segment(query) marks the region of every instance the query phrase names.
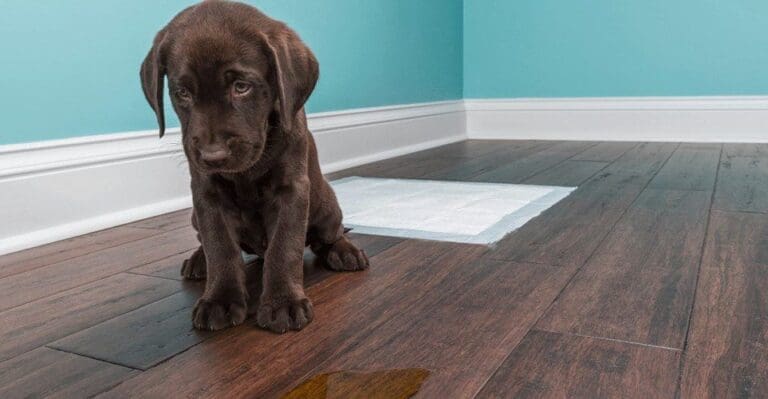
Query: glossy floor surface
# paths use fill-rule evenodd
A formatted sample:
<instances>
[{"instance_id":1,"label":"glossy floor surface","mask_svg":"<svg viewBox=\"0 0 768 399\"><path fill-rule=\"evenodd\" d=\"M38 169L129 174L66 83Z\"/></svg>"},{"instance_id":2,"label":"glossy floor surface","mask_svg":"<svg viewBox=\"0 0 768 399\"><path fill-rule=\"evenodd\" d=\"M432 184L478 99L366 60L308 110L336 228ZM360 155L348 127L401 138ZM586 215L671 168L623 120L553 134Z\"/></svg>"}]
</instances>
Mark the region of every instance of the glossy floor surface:
<instances>
[{"instance_id":1,"label":"glossy floor surface","mask_svg":"<svg viewBox=\"0 0 768 399\"><path fill-rule=\"evenodd\" d=\"M305 284L315 307L315 320L301 332L276 335L260 329L250 319L242 326L215 333L193 331L190 311L202 288L201 283L180 281L181 262L198 246L186 210L0 257L0 397L182 397L277 398L306 382L305 387L338 375L357 376L351 381L331 379L348 391L366 374L397 389L404 382L377 372L394 369L425 369L417 398L528 397L559 398L756 398L768 396L768 145L511 141L467 141L359 167L328 177L365 176L579 186L571 195L492 247L352 234L354 240L368 252L372 266L367 272L332 273L315 264L311 255L306 255ZM260 265L247 266L252 297L258 298Z\"/></svg>"}]
</instances>

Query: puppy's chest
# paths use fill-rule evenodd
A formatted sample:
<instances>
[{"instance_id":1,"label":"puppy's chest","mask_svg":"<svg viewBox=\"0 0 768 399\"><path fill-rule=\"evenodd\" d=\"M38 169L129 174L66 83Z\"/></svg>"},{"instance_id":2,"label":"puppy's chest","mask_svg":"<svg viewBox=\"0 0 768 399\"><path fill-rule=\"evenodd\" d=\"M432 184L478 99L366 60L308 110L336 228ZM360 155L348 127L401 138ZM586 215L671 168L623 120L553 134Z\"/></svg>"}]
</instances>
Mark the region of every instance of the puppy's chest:
<instances>
[{"instance_id":1,"label":"puppy's chest","mask_svg":"<svg viewBox=\"0 0 768 399\"><path fill-rule=\"evenodd\" d=\"M274 189L268 184L257 182L239 182L229 186L224 193L227 198L228 210L245 216L247 215L262 218L268 215L274 206L275 202Z\"/></svg>"}]
</instances>

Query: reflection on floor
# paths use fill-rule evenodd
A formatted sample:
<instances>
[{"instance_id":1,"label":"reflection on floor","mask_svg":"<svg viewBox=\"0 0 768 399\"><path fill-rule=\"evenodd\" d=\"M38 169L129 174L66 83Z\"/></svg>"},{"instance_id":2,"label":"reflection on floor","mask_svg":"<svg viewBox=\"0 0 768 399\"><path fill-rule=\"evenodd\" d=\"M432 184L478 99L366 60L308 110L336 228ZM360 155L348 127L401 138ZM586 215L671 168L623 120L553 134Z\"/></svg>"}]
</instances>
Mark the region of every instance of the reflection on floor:
<instances>
[{"instance_id":1,"label":"reflection on floor","mask_svg":"<svg viewBox=\"0 0 768 399\"><path fill-rule=\"evenodd\" d=\"M352 239L367 251L373 265L366 272L331 273L306 254L304 283L315 306L315 320L300 332L276 335L260 329L252 322L213 334L192 330L189 313L204 283L180 281L180 264L198 245L186 210L0 257L0 397L186 397L279 398L315 376L342 371L341 377L321 377L338 389L355 390L367 378L388 380L375 372L410 368L430 370L415 398L555 397L694 398L764 397L768 389L768 301L764 301L768 286L768 145L512 141L466 141L337 173L330 177L364 176L579 187L573 193L492 247L352 233ZM252 303L258 300L262 267L257 259L247 267Z\"/></svg>"}]
</instances>

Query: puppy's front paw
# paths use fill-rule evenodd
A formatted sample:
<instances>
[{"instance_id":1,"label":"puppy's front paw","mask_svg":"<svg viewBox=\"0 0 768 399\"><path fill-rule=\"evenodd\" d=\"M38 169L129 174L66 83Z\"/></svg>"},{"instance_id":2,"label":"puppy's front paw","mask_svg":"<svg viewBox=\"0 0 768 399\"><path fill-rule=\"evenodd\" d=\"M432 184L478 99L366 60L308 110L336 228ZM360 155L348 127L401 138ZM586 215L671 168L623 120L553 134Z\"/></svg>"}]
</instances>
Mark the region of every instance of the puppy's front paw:
<instances>
[{"instance_id":1,"label":"puppy's front paw","mask_svg":"<svg viewBox=\"0 0 768 399\"><path fill-rule=\"evenodd\" d=\"M257 322L259 326L281 334L289 330L300 330L306 326L313 319L313 308L309 299L303 295L295 299L281 297L273 298L268 298L262 297L257 312Z\"/></svg>"},{"instance_id":2,"label":"puppy's front paw","mask_svg":"<svg viewBox=\"0 0 768 399\"><path fill-rule=\"evenodd\" d=\"M326 259L326 263L329 268L336 271L353 271L366 269L369 265L369 261L364 251L358 248L345 236L336 242L327 250Z\"/></svg>"},{"instance_id":3,"label":"puppy's front paw","mask_svg":"<svg viewBox=\"0 0 768 399\"><path fill-rule=\"evenodd\" d=\"M202 280L206 278L206 259L201 246L190 256L190 258L184 261L182 266L181 273L182 277L189 280Z\"/></svg>"},{"instance_id":4,"label":"puppy's front paw","mask_svg":"<svg viewBox=\"0 0 768 399\"><path fill-rule=\"evenodd\" d=\"M241 301L219 301L200 298L197 302L193 311L193 324L195 328L203 330L218 330L242 324L246 317L247 313L247 304L245 300Z\"/></svg>"}]
</instances>

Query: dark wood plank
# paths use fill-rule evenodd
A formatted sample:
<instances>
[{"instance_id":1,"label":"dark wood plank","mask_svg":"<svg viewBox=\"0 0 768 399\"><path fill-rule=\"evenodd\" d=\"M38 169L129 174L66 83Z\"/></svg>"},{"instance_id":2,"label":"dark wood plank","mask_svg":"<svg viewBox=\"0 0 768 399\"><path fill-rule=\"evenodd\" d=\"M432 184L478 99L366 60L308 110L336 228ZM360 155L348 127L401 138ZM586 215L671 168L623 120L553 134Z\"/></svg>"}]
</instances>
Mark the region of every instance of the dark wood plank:
<instances>
[{"instance_id":1,"label":"dark wood plank","mask_svg":"<svg viewBox=\"0 0 768 399\"><path fill-rule=\"evenodd\" d=\"M191 249L198 245L193 229L189 227L164 233L99 251L0 279L0 291L3 295L0 299L0 310L4 310L73 288L129 269Z\"/></svg>"},{"instance_id":2,"label":"dark wood plank","mask_svg":"<svg viewBox=\"0 0 768 399\"><path fill-rule=\"evenodd\" d=\"M723 145L723 158L738 157L768 157L768 144L764 143L727 143Z\"/></svg>"},{"instance_id":3,"label":"dark wood plank","mask_svg":"<svg viewBox=\"0 0 768 399\"><path fill-rule=\"evenodd\" d=\"M7 255L0 256L0 278L27 271L98 251L108 248L155 235L159 232L122 226L75 237Z\"/></svg>"},{"instance_id":4,"label":"dark wood plank","mask_svg":"<svg viewBox=\"0 0 768 399\"><path fill-rule=\"evenodd\" d=\"M0 313L0 361L8 359L111 318L173 294L181 289L180 283L171 280L128 274L119 274L114 276L17 307Z\"/></svg>"},{"instance_id":5,"label":"dark wood plank","mask_svg":"<svg viewBox=\"0 0 768 399\"><path fill-rule=\"evenodd\" d=\"M682 398L760 398L768 394L768 301L766 297L768 290L768 215L716 212L711 215L710 230L702 265L691 326L682 382Z\"/></svg>"},{"instance_id":6,"label":"dark wood plank","mask_svg":"<svg viewBox=\"0 0 768 399\"><path fill-rule=\"evenodd\" d=\"M578 186L596 174L609 164L605 162L585 161L578 161L568 160L554 167L541 172L524 181L525 184L563 186Z\"/></svg>"},{"instance_id":7,"label":"dark wood plank","mask_svg":"<svg viewBox=\"0 0 768 399\"><path fill-rule=\"evenodd\" d=\"M558 142L550 147L532 154L500 166L475 176L470 179L471 181L486 182L509 183L520 183L538 173L554 166L595 145L595 143L583 142Z\"/></svg>"},{"instance_id":8,"label":"dark wood plank","mask_svg":"<svg viewBox=\"0 0 768 399\"><path fill-rule=\"evenodd\" d=\"M425 178L439 180L454 180L463 181L468 180L475 176L497 168L502 165L524 158L533 154L544 150L556 144L555 142L525 142L515 147L505 146L501 146L498 150L480 157L461 159L457 159L453 166L428 173L423 176Z\"/></svg>"},{"instance_id":9,"label":"dark wood plank","mask_svg":"<svg viewBox=\"0 0 768 399\"><path fill-rule=\"evenodd\" d=\"M713 206L714 209L727 211L768 212L768 158L748 157L726 157L721 162Z\"/></svg>"},{"instance_id":10,"label":"dark wood plank","mask_svg":"<svg viewBox=\"0 0 768 399\"><path fill-rule=\"evenodd\" d=\"M575 269L532 264L484 260L458 266L451 276L430 289L422 299L409 308L398 308L395 317L385 322L362 322L355 334L338 343L337 353L310 372L307 376L338 370L375 370L406 367L431 369L431 375L423 384L419 396L424 398L473 397L503 360L522 339L528 330L566 283ZM264 397L278 393L281 382L272 380L272 390L264 392Z\"/></svg>"},{"instance_id":11,"label":"dark wood plank","mask_svg":"<svg viewBox=\"0 0 768 399\"><path fill-rule=\"evenodd\" d=\"M677 145L654 143L650 143L637 146L582 185L566 198L497 243L488 256L498 259L559 265L582 265L626 210L673 152Z\"/></svg>"},{"instance_id":12,"label":"dark wood plank","mask_svg":"<svg viewBox=\"0 0 768 399\"><path fill-rule=\"evenodd\" d=\"M645 183L649 182L659 171L677 148L679 144L671 143L641 143L634 147L604 169L602 173L620 176Z\"/></svg>"},{"instance_id":13,"label":"dark wood plank","mask_svg":"<svg viewBox=\"0 0 768 399\"><path fill-rule=\"evenodd\" d=\"M189 288L165 298L54 342L49 347L138 369L145 370L198 343L211 336L212 332L195 330L191 321L192 308L202 291L202 283L198 283L196 289Z\"/></svg>"},{"instance_id":14,"label":"dark wood plank","mask_svg":"<svg viewBox=\"0 0 768 399\"><path fill-rule=\"evenodd\" d=\"M658 174L651 182L649 187L656 188L683 190L713 190L715 182L721 149L721 145L717 144L706 145L702 144L691 145L683 143L675 152Z\"/></svg>"},{"instance_id":15,"label":"dark wood plank","mask_svg":"<svg viewBox=\"0 0 768 399\"><path fill-rule=\"evenodd\" d=\"M0 364L0 397L7 399L20 398L81 398L90 397L106 390L137 373L137 371L124 367L46 348L40 348L26 354Z\"/></svg>"},{"instance_id":16,"label":"dark wood plank","mask_svg":"<svg viewBox=\"0 0 768 399\"><path fill-rule=\"evenodd\" d=\"M683 348L690 311L692 305L702 245L704 240L711 193L702 191L667 190L647 189L630 208L585 266L580 270L537 325L539 329L615 339L674 348Z\"/></svg>"},{"instance_id":17,"label":"dark wood plank","mask_svg":"<svg viewBox=\"0 0 768 399\"><path fill-rule=\"evenodd\" d=\"M452 278L456 265L468 264L484 252L485 247L409 240L384 251L372 259L372 268L365 272L355 273L337 273L310 287L307 291L315 306L315 319L302 331L277 336L249 325L228 330L188 350L120 385L108 393L105 397L146 396L183 396L224 390L232 397L270 397L260 393L275 389L276 381L283 381L286 389L328 356L336 351L346 338L359 332L362 326L371 326L372 321L385 320L419 301L439 282ZM225 363L210 362L213 352L218 359L227 359ZM235 375L231 370L239 370Z\"/></svg>"},{"instance_id":18,"label":"dark wood plank","mask_svg":"<svg viewBox=\"0 0 768 399\"><path fill-rule=\"evenodd\" d=\"M177 280L181 281L183 278L181 275L181 268L184 260L189 259L196 248L188 251L170 256L130 269L129 272L139 274Z\"/></svg>"},{"instance_id":19,"label":"dark wood plank","mask_svg":"<svg viewBox=\"0 0 768 399\"><path fill-rule=\"evenodd\" d=\"M195 284L186 283L186 290L67 337L49 345L56 348L145 370L169 358L210 337L211 333L201 333L193 330L191 322L191 314L193 306L203 287L203 282ZM353 241L366 251L374 261L374 267L378 266L376 255L404 240L399 238L354 234L350 234ZM310 287L336 274L315 263L315 258L309 251L305 257L305 285ZM252 308L257 306L261 290L261 261L255 261L246 267ZM160 275L175 274L173 278L178 278L181 256L175 256L174 262L167 262L168 258L132 271L153 272ZM125 335L137 338L128 340L115 340L114 337ZM158 264L167 266L162 269Z\"/></svg>"},{"instance_id":20,"label":"dark wood plank","mask_svg":"<svg viewBox=\"0 0 768 399\"><path fill-rule=\"evenodd\" d=\"M488 382L478 398L608 398L670 398L674 396L679 358L678 351L629 344L592 338L537 331L531 331Z\"/></svg>"},{"instance_id":21,"label":"dark wood plank","mask_svg":"<svg viewBox=\"0 0 768 399\"><path fill-rule=\"evenodd\" d=\"M381 171L367 174L366 176L397 178L421 178L428 174L438 171L451 168L458 162L452 158L429 158L427 159L416 159L400 163L398 166Z\"/></svg>"},{"instance_id":22,"label":"dark wood plank","mask_svg":"<svg viewBox=\"0 0 768 399\"><path fill-rule=\"evenodd\" d=\"M467 140L450 144L439 147L409 154L399 157L403 160L433 158L437 157L472 160L471 159L485 158L493 154L512 151L522 148L527 148L539 145L546 142L533 140Z\"/></svg>"},{"instance_id":23,"label":"dark wood plank","mask_svg":"<svg viewBox=\"0 0 768 399\"><path fill-rule=\"evenodd\" d=\"M638 143L630 142L601 142L596 145L577 155L572 158L573 160L610 162L614 161L633 148L638 145Z\"/></svg>"},{"instance_id":24,"label":"dark wood plank","mask_svg":"<svg viewBox=\"0 0 768 399\"><path fill-rule=\"evenodd\" d=\"M179 229L179 228L191 226L191 221L192 209L189 208L178 211L150 218L127 224L126 226L138 228L152 229L164 231L169 231Z\"/></svg>"}]
</instances>

